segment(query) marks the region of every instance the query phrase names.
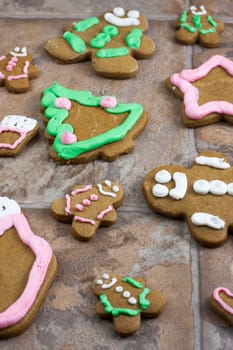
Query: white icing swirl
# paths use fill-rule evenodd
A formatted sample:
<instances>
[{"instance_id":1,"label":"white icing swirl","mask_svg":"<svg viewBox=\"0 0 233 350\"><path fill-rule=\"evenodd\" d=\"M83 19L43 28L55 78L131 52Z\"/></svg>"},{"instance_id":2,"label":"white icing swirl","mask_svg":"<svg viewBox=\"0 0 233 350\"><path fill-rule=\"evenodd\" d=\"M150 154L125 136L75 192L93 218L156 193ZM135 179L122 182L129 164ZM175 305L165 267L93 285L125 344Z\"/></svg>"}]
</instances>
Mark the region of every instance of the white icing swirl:
<instances>
[{"instance_id":1,"label":"white icing swirl","mask_svg":"<svg viewBox=\"0 0 233 350\"><path fill-rule=\"evenodd\" d=\"M187 178L186 174L179 172L175 172L173 175L173 179L175 183L175 188L171 189L169 193L169 196L177 200L183 199L187 191L188 184L187 182Z\"/></svg>"},{"instance_id":2,"label":"white icing swirl","mask_svg":"<svg viewBox=\"0 0 233 350\"><path fill-rule=\"evenodd\" d=\"M202 212L196 212L198 213L194 213L191 218L191 222L196 226L207 226L213 229L219 230L224 228L225 224L224 220L223 220L217 216L212 215L208 213Z\"/></svg>"},{"instance_id":3,"label":"white icing swirl","mask_svg":"<svg viewBox=\"0 0 233 350\"><path fill-rule=\"evenodd\" d=\"M230 164L223 159L225 158L211 157L203 156L199 156L195 158L195 162L200 165L205 165L219 169L226 169L230 168Z\"/></svg>"}]
</instances>

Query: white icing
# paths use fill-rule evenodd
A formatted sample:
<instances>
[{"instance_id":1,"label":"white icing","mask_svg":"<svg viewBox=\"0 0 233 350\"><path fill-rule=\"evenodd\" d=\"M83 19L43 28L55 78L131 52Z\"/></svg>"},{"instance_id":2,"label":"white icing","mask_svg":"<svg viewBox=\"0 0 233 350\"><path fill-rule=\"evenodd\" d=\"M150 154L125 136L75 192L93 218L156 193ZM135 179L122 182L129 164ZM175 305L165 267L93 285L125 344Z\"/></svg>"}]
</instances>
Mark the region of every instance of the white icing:
<instances>
[{"instance_id":1,"label":"white icing","mask_svg":"<svg viewBox=\"0 0 233 350\"><path fill-rule=\"evenodd\" d=\"M109 279L110 276L108 275L110 274L104 273L103 276L104 279Z\"/></svg>"},{"instance_id":2,"label":"white icing","mask_svg":"<svg viewBox=\"0 0 233 350\"><path fill-rule=\"evenodd\" d=\"M175 188L174 188L169 191L169 196L177 200L183 199L187 191L188 184L187 183L187 176L183 173L179 172L175 172L173 175L173 179L175 183Z\"/></svg>"},{"instance_id":3,"label":"white icing","mask_svg":"<svg viewBox=\"0 0 233 350\"><path fill-rule=\"evenodd\" d=\"M115 185L115 186L112 187L113 192L117 193L118 191L119 193L119 187Z\"/></svg>"},{"instance_id":4,"label":"white icing","mask_svg":"<svg viewBox=\"0 0 233 350\"><path fill-rule=\"evenodd\" d=\"M110 196L111 197L116 198L116 194L112 192L108 192L104 190L103 189L102 184L97 184L98 189L101 194L106 196Z\"/></svg>"},{"instance_id":5,"label":"white icing","mask_svg":"<svg viewBox=\"0 0 233 350\"><path fill-rule=\"evenodd\" d=\"M116 292L119 293L123 292L123 287L121 286L117 286L115 289Z\"/></svg>"},{"instance_id":6,"label":"white icing","mask_svg":"<svg viewBox=\"0 0 233 350\"><path fill-rule=\"evenodd\" d=\"M134 297L130 297L128 300L128 303L134 305L138 302L137 301Z\"/></svg>"},{"instance_id":7,"label":"white icing","mask_svg":"<svg viewBox=\"0 0 233 350\"><path fill-rule=\"evenodd\" d=\"M194 213L191 218L192 223L197 226L207 226L213 229L219 230L224 228L225 224L225 223L222 219L217 216L212 215L204 212L196 212L198 213Z\"/></svg>"},{"instance_id":8,"label":"white icing","mask_svg":"<svg viewBox=\"0 0 233 350\"><path fill-rule=\"evenodd\" d=\"M109 187L111 187L111 181L109 180L105 180L104 183Z\"/></svg>"},{"instance_id":9,"label":"white icing","mask_svg":"<svg viewBox=\"0 0 233 350\"><path fill-rule=\"evenodd\" d=\"M20 48L19 47L15 47L15 49L9 53L11 54L11 55L15 57L23 57L27 56L27 51L26 47L23 47L20 52Z\"/></svg>"},{"instance_id":10,"label":"white icing","mask_svg":"<svg viewBox=\"0 0 233 350\"><path fill-rule=\"evenodd\" d=\"M124 291L123 294L124 299L125 298L129 298L131 295L129 291Z\"/></svg>"},{"instance_id":11,"label":"white icing","mask_svg":"<svg viewBox=\"0 0 233 350\"><path fill-rule=\"evenodd\" d=\"M136 10L131 10L129 11L128 11L127 15L129 16L127 17L134 18L139 18L140 16L140 12Z\"/></svg>"},{"instance_id":12,"label":"white icing","mask_svg":"<svg viewBox=\"0 0 233 350\"><path fill-rule=\"evenodd\" d=\"M19 47L15 47L14 51L17 52L21 51L20 50L20 48Z\"/></svg>"},{"instance_id":13,"label":"white icing","mask_svg":"<svg viewBox=\"0 0 233 350\"><path fill-rule=\"evenodd\" d=\"M125 11L124 8L120 7L117 7L113 9L113 14L118 17L123 17L125 15Z\"/></svg>"},{"instance_id":14,"label":"white icing","mask_svg":"<svg viewBox=\"0 0 233 350\"><path fill-rule=\"evenodd\" d=\"M116 26L122 27L127 26L136 26L140 24L140 21L136 18L129 17L125 17L121 18L117 16L112 13L108 12L109 13L105 13L104 16L105 21L106 21Z\"/></svg>"},{"instance_id":15,"label":"white icing","mask_svg":"<svg viewBox=\"0 0 233 350\"><path fill-rule=\"evenodd\" d=\"M205 9L204 5L201 5L200 7L200 11L197 11L197 7L195 6L191 6L190 9L193 15L206 15L207 13L206 9Z\"/></svg>"},{"instance_id":16,"label":"white icing","mask_svg":"<svg viewBox=\"0 0 233 350\"><path fill-rule=\"evenodd\" d=\"M219 169L226 169L230 168L230 164L223 159L225 158L209 157L203 156L199 156L195 158L195 162L200 165L205 165Z\"/></svg>"},{"instance_id":17,"label":"white icing","mask_svg":"<svg viewBox=\"0 0 233 350\"><path fill-rule=\"evenodd\" d=\"M6 115L0 123L2 126L6 127L19 129L21 131L29 132L33 130L36 126L37 125L37 121L36 120L25 116L17 115Z\"/></svg>"},{"instance_id":18,"label":"white icing","mask_svg":"<svg viewBox=\"0 0 233 350\"><path fill-rule=\"evenodd\" d=\"M153 186L152 191L153 195L156 197L162 198L167 196L169 192L168 188L165 185L157 184Z\"/></svg>"},{"instance_id":19,"label":"white icing","mask_svg":"<svg viewBox=\"0 0 233 350\"><path fill-rule=\"evenodd\" d=\"M21 212L21 210L18 204L15 200L12 200L7 197L0 197L0 219L2 219L2 218L13 214L17 214ZM1 230L1 227L0 229ZM1 232L0 233L1 235Z\"/></svg>"},{"instance_id":20,"label":"white icing","mask_svg":"<svg viewBox=\"0 0 233 350\"><path fill-rule=\"evenodd\" d=\"M193 184L193 189L196 193L201 194L206 194L208 193L210 189L210 185L209 181L208 181L204 179L202 179L195 181Z\"/></svg>"},{"instance_id":21,"label":"white icing","mask_svg":"<svg viewBox=\"0 0 233 350\"><path fill-rule=\"evenodd\" d=\"M108 289L115 285L117 282L117 278L113 277L115 278L112 278L112 281L107 284L103 284L102 287L102 289Z\"/></svg>"},{"instance_id":22,"label":"white icing","mask_svg":"<svg viewBox=\"0 0 233 350\"><path fill-rule=\"evenodd\" d=\"M229 195L233 195L233 183L229 183L227 186L227 192Z\"/></svg>"},{"instance_id":23,"label":"white icing","mask_svg":"<svg viewBox=\"0 0 233 350\"><path fill-rule=\"evenodd\" d=\"M215 195L222 195L226 194L227 190L227 184L225 182L218 180L214 180L210 182L210 193L211 193Z\"/></svg>"},{"instance_id":24,"label":"white icing","mask_svg":"<svg viewBox=\"0 0 233 350\"><path fill-rule=\"evenodd\" d=\"M171 179L172 177L170 173L165 169L158 171L155 175L154 177L156 181L162 184L164 183L168 183Z\"/></svg>"},{"instance_id":25,"label":"white icing","mask_svg":"<svg viewBox=\"0 0 233 350\"><path fill-rule=\"evenodd\" d=\"M96 282L97 285L102 285L103 283L103 281L101 279L97 279Z\"/></svg>"}]
</instances>

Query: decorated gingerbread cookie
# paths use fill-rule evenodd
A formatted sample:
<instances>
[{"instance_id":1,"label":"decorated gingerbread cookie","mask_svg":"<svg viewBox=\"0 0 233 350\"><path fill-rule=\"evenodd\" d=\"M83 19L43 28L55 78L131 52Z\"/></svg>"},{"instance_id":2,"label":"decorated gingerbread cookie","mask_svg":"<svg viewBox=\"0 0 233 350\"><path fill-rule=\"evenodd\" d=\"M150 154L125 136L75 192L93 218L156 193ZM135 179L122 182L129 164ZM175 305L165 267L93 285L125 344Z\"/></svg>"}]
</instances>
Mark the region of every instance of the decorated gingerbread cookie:
<instances>
[{"instance_id":1,"label":"decorated gingerbread cookie","mask_svg":"<svg viewBox=\"0 0 233 350\"><path fill-rule=\"evenodd\" d=\"M51 204L51 210L53 217L59 221L72 223L72 234L81 241L87 241L92 238L99 226L110 226L116 221L117 217L115 209L122 205L124 193L121 187L117 183L106 180L96 185L76 186L73 189L70 194L66 194L64 198L54 200Z\"/></svg>"},{"instance_id":2,"label":"decorated gingerbread cookie","mask_svg":"<svg viewBox=\"0 0 233 350\"><path fill-rule=\"evenodd\" d=\"M221 22L214 19L207 11L202 4L199 9L195 6L190 6L190 9L188 11L184 11L174 25L177 30L175 34L175 38L181 43L187 45L191 45L197 42L202 46L210 48L214 48L219 46L220 42L220 34L224 29L224 24Z\"/></svg>"},{"instance_id":3,"label":"decorated gingerbread cookie","mask_svg":"<svg viewBox=\"0 0 233 350\"><path fill-rule=\"evenodd\" d=\"M8 91L18 93L22 93L28 91L30 87L29 80L38 77L38 70L36 66L32 64L32 57L27 51L26 47L21 48L15 47L12 51L5 56L0 56L0 85L4 85Z\"/></svg>"},{"instance_id":4,"label":"decorated gingerbread cookie","mask_svg":"<svg viewBox=\"0 0 233 350\"><path fill-rule=\"evenodd\" d=\"M214 311L222 317L232 326L233 326L233 294L229 289L222 287L217 287L213 292L210 298L210 305Z\"/></svg>"},{"instance_id":5,"label":"decorated gingerbread cookie","mask_svg":"<svg viewBox=\"0 0 233 350\"><path fill-rule=\"evenodd\" d=\"M146 200L151 208L157 212L173 218L185 218L193 237L199 242L208 247L216 247L221 245L227 240L228 232L233 222L231 211L230 209L233 205L233 169L223 154L212 152L204 152L196 157L191 169L187 169L174 165L160 166L154 169L145 177L143 190Z\"/></svg>"},{"instance_id":6,"label":"decorated gingerbread cookie","mask_svg":"<svg viewBox=\"0 0 233 350\"><path fill-rule=\"evenodd\" d=\"M233 62L225 57L219 55L215 55L197 68L184 70L180 73L172 74L166 81L168 89L177 97L183 100L181 112L184 124L188 127L195 127L215 123L221 120L225 120L233 124L233 100L232 96L233 78Z\"/></svg>"},{"instance_id":7,"label":"decorated gingerbread cookie","mask_svg":"<svg viewBox=\"0 0 233 350\"><path fill-rule=\"evenodd\" d=\"M25 116L17 115L8 115L3 118L0 122L0 156L13 156L17 155L28 142L37 134L39 130L39 126L38 122L34 119Z\"/></svg>"},{"instance_id":8,"label":"decorated gingerbread cookie","mask_svg":"<svg viewBox=\"0 0 233 350\"><path fill-rule=\"evenodd\" d=\"M0 338L4 338L16 335L25 330L30 324L37 313L46 296L50 286L55 277L57 268L56 259L49 244L43 239L33 233L26 218L21 212L20 208L17 202L6 197L0 197L0 274L1 278L0 289Z\"/></svg>"},{"instance_id":9,"label":"decorated gingerbread cookie","mask_svg":"<svg viewBox=\"0 0 233 350\"><path fill-rule=\"evenodd\" d=\"M96 313L103 318L112 318L113 320L115 331L122 336L128 336L136 332L140 328L141 322L141 317L145 317L149 318L158 316L162 311L165 305L165 298L160 291L152 290L146 286L145 281L141 278L121 277L115 274L110 274L104 273L103 275L95 279L92 286L94 294L99 297L100 300L96 306Z\"/></svg>"},{"instance_id":10,"label":"decorated gingerbread cookie","mask_svg":"<svg viewBox=\"0 0 233 350\"><path fill-rule=\"evenodd\" d=\"M94 96L90 91L78 91L66 88L54 82L54 84L45 90L41 101L41 105L44 110L44 121L46 125L45 137L53 144L51 148L50 155L53 160L59 163L83 163L100 158L109 161L115 160L118 155L131 152L134 147L134 140L144 128L147 122L147 113L143 111L143 107L139 104L135 103L120 104L114 96Z\"/></svg>"},{"instance_id":11,"label":"decorated gingerbread cookie","mask_svg":"<svg viewBox=\"0 0 233 350\"><path fill-rule=\"evenodd\" d=\"M138 71L138 66L137 59L144 59L150 57L153 53L155 49L154 42L144 34L148 27L147 19L136 10L127 11L120 7L115 7L112 12L105 12L101 17L91 17L74 23L66 28L63 36L48 40L45 45L45 49L47 53L62 63L72 63L86 60L88 59L92 61L92 65L95 72L104 77L117 78L129 78L135 75Z\"/></svg>"}]
</instances>

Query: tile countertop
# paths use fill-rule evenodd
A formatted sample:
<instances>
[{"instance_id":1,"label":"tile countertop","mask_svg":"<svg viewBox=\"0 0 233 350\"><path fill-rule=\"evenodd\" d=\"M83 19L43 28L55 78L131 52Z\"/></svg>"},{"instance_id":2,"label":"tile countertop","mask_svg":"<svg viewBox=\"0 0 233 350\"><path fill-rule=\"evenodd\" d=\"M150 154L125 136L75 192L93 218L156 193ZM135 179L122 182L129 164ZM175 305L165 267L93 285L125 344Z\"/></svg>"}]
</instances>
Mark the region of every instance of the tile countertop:
<instances>
[{"instance_id":1,"label":"tile countertop","mask_svg":"<svg viewBox=\"0 0 233 350\"><path fill-rule=\"evenodd\" d=\"M208 305L208 297L216 286L223 285L232 289L233 265L232 256L233 240L231 236L223 246L217 249L208 249L200 246L191 238L186 224L182 221L169 219L154 213L147 207L141 190L144 176L157 165L173 163L189 167L195 155L204 150L217 150L227 155L233 164L232 141L233 125L221 123L196 129L188 129L183 126L180 116L180 102L166 90L164 81L167 76L182 69L195 67L217 52L233 60L233 1L207 0L203 2L214 17L227 22L220 47L216 49L205 49L198 46L186 47L175 43L172 22L189 4L188 0L161 1L157 0L143 1L81 1L69 0L65 1L43 0L39 2L28 0L0 1L1 41L1 55L7 53L12 47L27 45L40 71L39 79L32 81L30 92L20 95L9 94L1 87L1 118L8 114L21 114L35 117L40 123L40 134L14 159L1 159L0 166L1 195L13 198L19 202L34 231L49 241L58 259L58 275L41 310L29 329L18 337L0 342L0 348L6 350L41 350L126 349L229 350L233 348L233 330L221 319L211 311ZM149 113L149 123L143 133L137 138L134 153L120 157L112 163L97 161L88 164L72 166L59 166L48 159L49 147L43 136L42 116L39 111L40 92L55 81L69 88L89 89L96 95L115 95L123 102L140 102ZM138 9L150 19L148 34L156 43L156 53L151 59L138 62L141 70L135 78L127 80L114 80L101 78L94 74L89 62L71 65L59 65L43 51L43 45L47 39L60 35L62 28L73 20L92 15L97 15L116 6ZM112 322L100 320L95 313L96 298L91 292L91 284L96 275L110 269L120 274L144 277L152 288L162 290L168 299L164 313L158 319L144 320L139 333L124 339L114 334ZM118 220L111 228L100 228L94 238L89 243L81 243L70 235L70 225L58 223L50 216L48 208L52 200L62 196L76 184L96 183L107 177L121 183L126 192L124 205L118 210ZM201 5L201 1L196 1L194 5Z\"/></svg>"}]
</instances>

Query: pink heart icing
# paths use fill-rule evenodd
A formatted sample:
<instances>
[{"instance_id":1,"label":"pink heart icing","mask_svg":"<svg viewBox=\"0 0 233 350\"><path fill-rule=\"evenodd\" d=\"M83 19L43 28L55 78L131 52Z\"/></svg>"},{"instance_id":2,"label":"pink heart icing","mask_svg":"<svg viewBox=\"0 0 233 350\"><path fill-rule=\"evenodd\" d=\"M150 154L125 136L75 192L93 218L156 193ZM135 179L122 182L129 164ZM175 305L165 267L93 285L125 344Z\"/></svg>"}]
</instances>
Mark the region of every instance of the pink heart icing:
<instances>
[{"instance_id":1,"label":"pink heart icing","mask_svg":"<svg viewBox=\"0 0 233 350\"><path fill-rule=\"evenodd\" d=\"M55 107L63 109L70 110L71 108L71 101L68 99L64 97L59 97L61 98L57 98L55 101Z\"/></svg>"},{"instance_id":2,"label":"pink heart icing","mask_svg":"<svg viewBox=\"0 0 233 350\"><path fill-rule=\"evenodd\" d=\"M101 100L100 102L100 106L104 108L112 108L116 107L117 103L117 99L115 97L109 96L104 96Z\"/></svg>"},{"instance_id":3,"label":"pink heart icing","mask_svg":"<svg viewBox=\"0 0 233 350\"><path fill-rule=\"evenodd\" d=\"M76 142L77 140L77 139L76 135L71 133L67 131L66 131L62 134L61 138L61 142L64 144L72 144Z\"/></svg>"},{"instance_id":4,"label":"pink heart icing","mask_svg":"<svg viewBox=\"0 0 233 350\"><path fill-rule=\"evenodd\" d=\"M230 314L233 315L233 308L232 308L221 299L220 294L221 293L223 293L228 297L232 299L233 299L233 295L229 289L221 287L214 289L213 296L214 298L222 308Z\"/></svg>"}]
</instances>

